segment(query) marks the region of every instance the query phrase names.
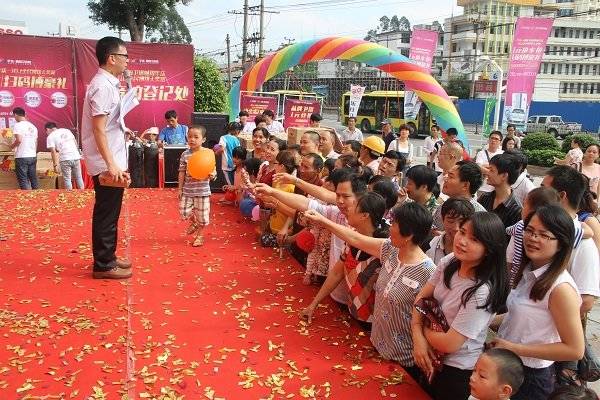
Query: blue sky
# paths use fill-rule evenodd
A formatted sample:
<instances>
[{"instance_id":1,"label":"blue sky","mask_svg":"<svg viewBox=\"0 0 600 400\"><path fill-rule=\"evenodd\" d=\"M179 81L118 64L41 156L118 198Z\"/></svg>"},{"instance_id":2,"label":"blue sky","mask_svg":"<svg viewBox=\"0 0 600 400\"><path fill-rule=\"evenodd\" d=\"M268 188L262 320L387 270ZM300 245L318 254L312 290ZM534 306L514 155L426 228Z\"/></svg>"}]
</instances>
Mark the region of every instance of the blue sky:
<instances>
[{"instance_id":1,"label":"blue sky","mask_svg":"<svg viewBox=\"0 0 600 400\"><path fill-rule=\"evenodd\" d=\"M362 38L368 30L376 26L381 15L406 16L412 24L429 23L437 19L441 22L453 13L460 13L461 8L456 6L456 0L337 0L338 4L331 4L332 0L307 1L265 0L265 5L269 10L280 11L280 14L267 14L265 18L265 49L275 48L291 39L298 41L334 35L352 36ZM3 19L26 21L29 34L46 35L50 32L57 32L59 22L75 25L79 29L81 38L99 38L108 34L115 34L106 27L94 25L90 19L86 0L64 0L53 2L45 0L26 0L22 2L3 2ZM224 0L218 1L192 0L188 6L177 6L190 30L195 48L203 52L218 51L225 48L225 35L230 34L233 50L241 51L242 15L227 14L227 11L243 8L243 0ZM257 16L252 18L249 24L249 33L258 32L259 21ZM250 0L249 5L260 5L260 0ZM128 32L123 38L129 39ZM338 1L346 1L341 5Z\"/></svg>"}]
</instances>

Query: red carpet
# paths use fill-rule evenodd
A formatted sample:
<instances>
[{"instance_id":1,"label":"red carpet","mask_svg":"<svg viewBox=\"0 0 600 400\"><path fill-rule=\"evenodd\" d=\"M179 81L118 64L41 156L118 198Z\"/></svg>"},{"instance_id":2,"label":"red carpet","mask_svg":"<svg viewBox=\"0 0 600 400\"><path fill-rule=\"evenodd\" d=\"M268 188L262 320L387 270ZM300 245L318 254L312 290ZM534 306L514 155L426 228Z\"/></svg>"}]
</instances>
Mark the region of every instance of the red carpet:
<instances>
[{"instance_id":1,"label":"red carpet","mask_svg":"<svg viewBox=\"0 0 600 400\"><path fill-rule=\"evenodd\" d=\"M359 399L388 397L415 400L428 398L410 378L398 379L404 371L397 365L379 359L364 334L330 302L318 310L313 326L303 326L297 312L312 299L318 288L302 286L302 268L286 255L280 260L278 252L256 246L252 224L242 219L233 207L216 205L219 195L213 195L211 219L204 248L193 248L182 233L187 226L179 220L174 190L129 189L120 224L121 255L129 255L134 264L134 277L126 282L91 280L90 228L93 191L68 191L1 192L0 235L7 239L0 242L0 399L233 399L304 398ZM126 230L132 235L126 251Z\"/></svg>"}]
</instances>

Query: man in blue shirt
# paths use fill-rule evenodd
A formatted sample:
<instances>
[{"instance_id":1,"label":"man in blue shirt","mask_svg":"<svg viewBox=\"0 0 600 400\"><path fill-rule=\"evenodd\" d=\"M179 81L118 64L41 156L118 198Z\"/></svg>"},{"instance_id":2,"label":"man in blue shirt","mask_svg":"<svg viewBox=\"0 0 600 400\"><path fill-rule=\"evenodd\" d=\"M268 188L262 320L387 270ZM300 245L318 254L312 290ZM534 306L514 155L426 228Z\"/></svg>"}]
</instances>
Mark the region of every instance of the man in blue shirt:
<instances>
[{"instance_id":1,"label":"man in blue shirt","mask_svg":"<svg viewBox=\"0 0 600 400\"><path fill-rule=\"evenodd\" d=\"M165 113L165 118L167 122L167 126L161 130L158 139L160 144L164 143L170 145L176 144L185 145L186 143L186 138L188 127L184 125L178 123L177 115L175 110L170 110Z\"/></svg>"}]
</instances>

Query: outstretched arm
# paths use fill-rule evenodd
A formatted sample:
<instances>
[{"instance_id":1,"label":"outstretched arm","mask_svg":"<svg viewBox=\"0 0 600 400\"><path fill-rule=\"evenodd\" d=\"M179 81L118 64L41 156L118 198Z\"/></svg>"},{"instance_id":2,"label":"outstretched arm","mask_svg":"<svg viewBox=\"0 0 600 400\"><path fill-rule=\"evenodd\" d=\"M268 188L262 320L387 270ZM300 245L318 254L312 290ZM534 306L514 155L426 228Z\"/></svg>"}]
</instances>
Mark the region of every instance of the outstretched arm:
<instances>
[{"instance_id":1,"label":"outstretched arm","mask_svg":"<svg viewBox=\"0 0 600 400\"><path fill-rule=\"evenodd\" d=\"M357 248L370 254L375 257L380 258L381 248L386 239L375 238L361 234L348 227L333 222L314 210L309 210L304 213L304 215L307 219L324 227L328 230L351 246Z\"/></svg>"},{"instance_id":2,"label":"outstretched arm","mask_svg":"<svg viewBox=\"0 0 600 400\"><path fill-rule=\"evenodd\" d=\"M279 173L274 175L273 182L279 184L293 184L301 190L310 195L327 203L332 204L336 204L336 195L335 193L320 186L308 183L299 178L287 173Z\"/></svg>"}]
</instances>

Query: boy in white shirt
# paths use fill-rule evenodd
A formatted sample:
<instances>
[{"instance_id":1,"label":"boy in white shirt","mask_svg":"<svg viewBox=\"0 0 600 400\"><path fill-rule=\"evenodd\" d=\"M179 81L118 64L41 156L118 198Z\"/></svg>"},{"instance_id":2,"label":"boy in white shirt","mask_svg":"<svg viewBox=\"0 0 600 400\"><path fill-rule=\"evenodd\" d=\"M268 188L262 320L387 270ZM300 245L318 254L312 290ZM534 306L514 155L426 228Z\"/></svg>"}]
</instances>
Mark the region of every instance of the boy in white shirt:
<instances>
[{"instance_id":1,"label":"boy in white shirt","mask_svg":"<svg viewBox=\"0 0 600 400\"><path fill-rule=\"evenodd\" d=\"M45 126L47 137L47 146L51 153L55 172L61 172L64 182L65 189L72 189L72 178L75 179L78 189L84 189L84 184L82 176L80 160L81 158L77 142L74 135L70 130L63 128L58 129L56 123L52 122L47 122Z\"/></svg>"},{"instance_id":2,"label":"boy in white shirt","mask_svg":"<svg viewBox=\"0 0 600 400\"><path fill-rule=\"evenodd\" d=\"M17 122L13 127L13 131L16 140L10 147L15 150L15 168L19 187L23 190L37 189L39 187L36 170L37 160L37 144L38 130L31 122L27 121L24 108L16 107L13 110L13 114Z\"/></svg>"},{"instance_id":3,"label":"boy in white shirt","mask_svg":"<svg viewBox=\"0 0 600 400\"><path fill-rule=\"evenodd\" d=\"M517 393L523 382L524 378L524 366L519 356L509 350L501 348L492 348L484 352L479 358L472 373L470 380L471 395L468 400L509 400L512 395Z\"/></svg>"}]
</instances>

